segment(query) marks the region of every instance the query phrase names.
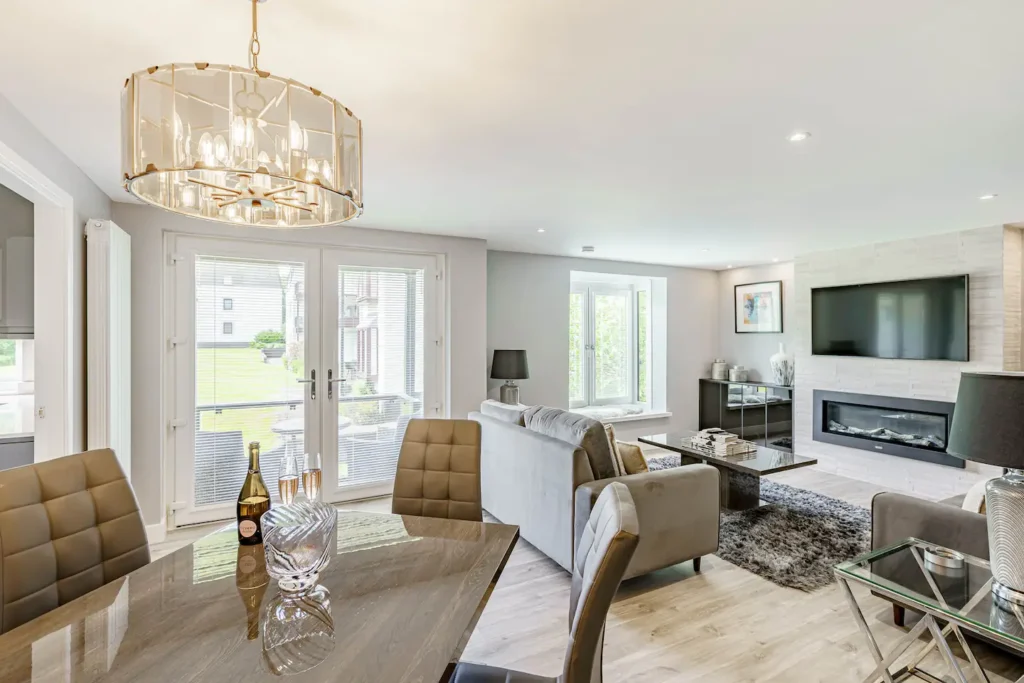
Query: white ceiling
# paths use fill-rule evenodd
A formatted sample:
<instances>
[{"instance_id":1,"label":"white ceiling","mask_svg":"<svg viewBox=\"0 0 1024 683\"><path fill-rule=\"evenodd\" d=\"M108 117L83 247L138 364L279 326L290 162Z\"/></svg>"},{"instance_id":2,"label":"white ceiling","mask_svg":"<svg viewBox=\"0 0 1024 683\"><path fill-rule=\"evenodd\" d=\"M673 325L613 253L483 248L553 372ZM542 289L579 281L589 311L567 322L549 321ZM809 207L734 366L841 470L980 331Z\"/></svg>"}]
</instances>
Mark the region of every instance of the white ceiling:
<instances>
[{"instance_id":1,"label":"white ceiling","mask_svg":"<svg viewBox=\"0 0 1024 683\"><path fill-rule=\"evenodd\" d=\"M1024 11L1022 0L633 0L274 0L261 6L262 67L316 86L347 104L364 121L366 227L481 237L493 248L578 256L582 244L595 245L597 258L712 267L766 262L813 250L1010 222L1024 218L1024 42L1019 37ZM132 71L175 60L246 64L249 8L245 0L27 0L7 3L0 26L0 91L116 201L127 199L119 183L119 95L124 78ZM798 146L785 139L794 130L810 130L814 137ZM976 198L991 191L1000 197L985 203Z\"/></svg>"}]
</instances>

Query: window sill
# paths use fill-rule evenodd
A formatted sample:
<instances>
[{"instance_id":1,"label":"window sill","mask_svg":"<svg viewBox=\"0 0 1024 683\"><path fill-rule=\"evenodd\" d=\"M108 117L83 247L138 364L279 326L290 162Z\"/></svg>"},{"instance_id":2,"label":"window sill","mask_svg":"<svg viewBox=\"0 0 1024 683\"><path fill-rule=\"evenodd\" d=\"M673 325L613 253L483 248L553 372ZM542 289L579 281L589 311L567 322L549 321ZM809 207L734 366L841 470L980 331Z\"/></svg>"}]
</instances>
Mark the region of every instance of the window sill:
<instances>
[{"instance_id":1,"label":"window sill","mask_svg":"<svg viewBox=\"0 0 1024 683\"><path fill-rule=\"evenodd\" d=\"M630 412L623 414L607 414L611 411L615 411L616 406L586 406L577 408L569 408L570 412L574 412L591 418L605 424L612 424L663 418L672 416L672 412L662 411Z\"/></svg>"},{"instance_id":2,"label":"window sill","mask_svg":"<svg viewBox=\"0 0 1024 683\"><path fill-rule=\"evenodd\" d=\"M672 412L648 412L644 413L608 418L599 421L603 423L608 424L640 421L652 419L658 419L672 417Z\"/></svg>"}]
</instances>

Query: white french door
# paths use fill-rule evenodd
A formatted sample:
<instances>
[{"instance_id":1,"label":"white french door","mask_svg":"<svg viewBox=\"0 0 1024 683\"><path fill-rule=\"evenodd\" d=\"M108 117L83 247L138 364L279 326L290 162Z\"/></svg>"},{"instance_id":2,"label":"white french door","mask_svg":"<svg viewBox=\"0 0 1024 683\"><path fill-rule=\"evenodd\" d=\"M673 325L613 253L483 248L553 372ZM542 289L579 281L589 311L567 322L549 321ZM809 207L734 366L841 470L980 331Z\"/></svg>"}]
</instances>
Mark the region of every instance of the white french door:
<instances>
[{"instance_id":1,"label":"white french door","mask_svg":"<svg viewBox=\"0 0 1024 683\"><path fill-rule=\"evenodd\" d=\"M171 414L170 440L173 526L231 518L246 469L246 444L255 440L261 443L261 471L275 498L279 465L285 456L320 452L324 469L323 498L330 502L385 494L391 491L402 435L411 417L444 415L441 334L444 308L438 285L440 257L173 236L169 238L173 267L174 317L170 342Z\"/></svg>"}]
</instances>

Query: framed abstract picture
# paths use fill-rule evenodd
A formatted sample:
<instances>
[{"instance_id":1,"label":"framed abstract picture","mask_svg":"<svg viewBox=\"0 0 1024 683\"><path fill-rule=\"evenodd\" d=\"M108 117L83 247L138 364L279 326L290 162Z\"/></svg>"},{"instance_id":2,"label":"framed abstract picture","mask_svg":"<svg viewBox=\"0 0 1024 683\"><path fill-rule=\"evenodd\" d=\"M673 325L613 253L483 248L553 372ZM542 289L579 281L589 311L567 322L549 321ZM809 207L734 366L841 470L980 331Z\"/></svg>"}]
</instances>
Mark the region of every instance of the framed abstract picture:
<instances>
[{"instance_id":1,"label":"framed abstract picture","mask_svg":"<svg viewBox=\"0 0 1024 683\"><path fill-rule=\"evenodd\" d=\"M758 283L735 285L735 333L783 333L783 302L782 281L770 281Z\"/></svg>"}]
</instances>

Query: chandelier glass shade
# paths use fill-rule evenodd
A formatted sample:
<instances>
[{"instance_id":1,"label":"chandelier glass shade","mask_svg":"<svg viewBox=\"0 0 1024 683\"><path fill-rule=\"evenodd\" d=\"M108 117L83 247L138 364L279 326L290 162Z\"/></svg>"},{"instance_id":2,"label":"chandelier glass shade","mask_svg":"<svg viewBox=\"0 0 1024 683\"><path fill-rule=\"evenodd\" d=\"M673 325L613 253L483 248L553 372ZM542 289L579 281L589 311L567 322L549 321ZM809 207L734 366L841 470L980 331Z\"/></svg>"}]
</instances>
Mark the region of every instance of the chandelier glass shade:
<instances>
[{"instance_id":1,"label":"chandelier glass shade","mask_svg":"<svg viewBox=\"0 0 1024 683\"><path fill-rule=\"evenodd\" d=\"M217 221L272 228L302 228L340 223L356 217L362 212L361 123L347 107L309 86L259 70L254 63L258 52L254 2L253 68L197 63L168 64L137 72L126 80L122 97L123 179L126 190L143 201L182 214Z\"/></svg>"}]
</instances>

